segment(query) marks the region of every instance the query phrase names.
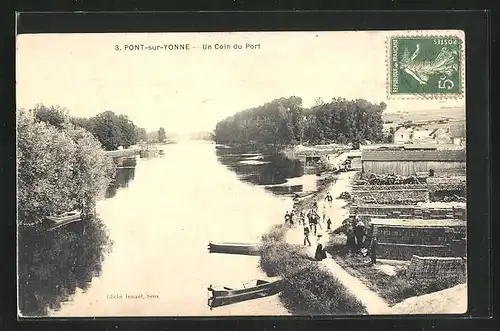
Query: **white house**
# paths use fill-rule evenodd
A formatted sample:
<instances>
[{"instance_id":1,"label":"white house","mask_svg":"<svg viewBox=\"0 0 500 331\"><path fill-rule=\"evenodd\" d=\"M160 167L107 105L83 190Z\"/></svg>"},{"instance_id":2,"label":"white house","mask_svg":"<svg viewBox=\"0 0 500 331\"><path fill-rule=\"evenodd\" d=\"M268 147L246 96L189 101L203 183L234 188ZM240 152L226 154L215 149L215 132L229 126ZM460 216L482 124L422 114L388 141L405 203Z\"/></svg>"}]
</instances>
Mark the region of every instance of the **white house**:
<instances>
[{"instance_id":1,"label":"white house","mask_svg":"<svg viewBox=\"0 0 500 331\"><path fill-rule=\"evenodd\" d=\"M396 144L402 144L407 143L411 141L411 130L404 127L400 127L394 132L393 139L393 143Z\"/></svg>"},{"instance_id":2,"label":"white house","mask_svg":"<svg viewBox=\"0 0 500 331\"><path fill-rule=\"evenodd\" d=\"M421 143L421 142L432 143L433 138L431 135L433 131L434 130L424 129L415 129L412 134L411 137L411 141Z\"/></svg>"}]
</instances>

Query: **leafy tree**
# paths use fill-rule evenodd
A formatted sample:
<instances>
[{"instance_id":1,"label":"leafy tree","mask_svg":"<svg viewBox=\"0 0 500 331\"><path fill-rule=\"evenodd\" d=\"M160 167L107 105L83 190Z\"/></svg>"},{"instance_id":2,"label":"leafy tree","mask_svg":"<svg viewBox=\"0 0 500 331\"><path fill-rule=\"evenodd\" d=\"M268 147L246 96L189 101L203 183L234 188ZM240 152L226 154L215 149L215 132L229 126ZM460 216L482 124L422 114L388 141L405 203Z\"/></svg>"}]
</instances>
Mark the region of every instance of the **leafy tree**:
<instances>
[{"instance_id":1,"label":"leafy tree","mask_svg":"<svg viewBox=\"0 0 500 331\"><path fill-rule=\"evenodd\" d=\"M146 130L143 128L136 128L136 135L137 141L147 141L148 137Z\"/></svg>"},{"instance_id":2,"label":"leafy tree","mask_svg":"<svg viewBox=\"0 0 500 331\"><path fill-rule=\"evenodd\" d=\"M166 140L166 135L165 130L162 126L158 131L158 138L159 142L165 142Z\"/></svg>"},{"instance_id":3,"label":"leafy tree","mask_svg":"<svg viewBox=\"0 0 500 331\"><path fill-rule=\"evenodd\" d=\"M122 129L120 125L118 116L110 111L106 111L95 116L92 120L94 129L93 133L98 139L106 150L115 150L122 145L124 138L122 134Z\"/></svg>"},{"instance_id":4,"label":"leafy tree","mask_svg":"<svg viewBox=\"0 0 500 331\"><path fill-rule=\"evenodd\" d=\"M122 140L120 145L124 147L124 148L128 148L129 146L133 145L139 140L137 134L137 129L138 129L132 121L125 115L119 115L118 117L118 121L121 133Z\"/></svg>"},{"instance_id":5,"label":"leafy tree","mask_svg":"<svg viewBox=\"0 0 500 331\"><path fill-rule=\"evenodd\" d=\"M76 288L87 289L92 278L99 274L106 246L109 242L105 227L101 220L97 218L94 212L95 203L103 194L109 182L113 168L112 161L104 152L98 140L89 132L68 122L54 122L56 126L47 121L41 121L35 112L21 110L18 114L17 132L18 212L19 309L24 316L46 315L48 307L59 308L61 301L68 300L68 294L74 293ZM45 216L61 213L79 208L83 213L83 222L74 223L84 227L84 231L60 231L46 232L40 225Z\"/></svg>"},{"instance_id":6,"label":"leafy tree","mask_svg":"<svg viewBox=\"0 0 500 331\"><path fill-rule=\"evenodd\" d=\"M394 127L390 127L389 130L389 131L386 137L386 143L392 143L393 141L393 139L395 131Z\"/></svg>"},{"instance_id":7,"label":"leafy tree","mask_svg":"<svg viewBox=\"0 0 500 331\"><path fill-rule=\"evenodd\" d=\"M92 133L101 143L106 150L114 150L121 146L127 148L141 140L147 140L147 135L145 129L137 127L126 115L116 115L114 112L106 111L91 118L71 118L70 122L77 126L81 127Z\"/></svg>"},{"instance_id":8,"label":"leafy tree","mask_svg":"<svg viewBox=\"0 0 500 331\"><path fill-rule=\"evenodd\" d=\"M147 141L150 142L156 142L160 141L158 139L158 131L152 131L147 134Z\"/></svg>"},{"instance_id":9,"label":"leafy tree","mask_svg":"<svg viewBox=\"0 0 500 331\"><path fill-rule=\"evenodd\" d=\"M36 121L40 122L44 122L60 128L69 119L68 110L57 105L55 106L51 106L47 107L42 104L36 104L34 108L30 110L34 115Z\"/></svg>"},{"instance_id":10,"label":"leafy tree","mask_svg":"<svg viewBox=\"0 0 500 331\"><path fill-rule=\"evenodd\" d=\"M355 100L333 99L327 104L318 97L314 106L308 109L302 108L302 99L293 96L289 98L280 98L260 106L240 112L223 120L217 124L214 134L216 142L230 144L251 144L294 145L300 142L307 144L344 143L351 143L357 147L366 140L374 142L384 141L382 115L386 107L386 103L374 104L362 99Z\"/></svg>"},{"instance_id":11,"label":"leafy tree","mask_svg":"<svg viewBox=\"0 0 500 331\"><path fill-rule=\"evenodd\" d=\"M44 215L52 215L78 208L87 213L91 213L96 201L106 188L112 169L112 162L104 153L99 142L87 131L81 128L76 128L67 122L62 128L58 128L45 122L37 122L37 118L21 110L18 117L17 163L18 167L18 198L20 202L18 209L18 219L21 224L35 224L40 222Z\"/></svg>"}]
</instances>

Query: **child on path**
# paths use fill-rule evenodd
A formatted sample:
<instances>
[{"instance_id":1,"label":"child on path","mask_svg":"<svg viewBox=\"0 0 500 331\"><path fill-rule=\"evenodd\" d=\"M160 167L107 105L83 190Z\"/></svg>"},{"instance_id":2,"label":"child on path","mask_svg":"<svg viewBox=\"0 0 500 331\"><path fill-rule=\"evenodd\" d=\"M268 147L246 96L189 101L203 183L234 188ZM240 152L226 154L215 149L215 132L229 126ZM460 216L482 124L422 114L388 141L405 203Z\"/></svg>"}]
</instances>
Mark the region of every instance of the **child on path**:
<instances>
[{"instance_id":1,"label":"child on path","mask_svg":"<svg viewBox=\"0 0 500 331\"><path fill-rule=\"evenodd\" d=\"M332 205L332 203L333 199L330 192L328 192L325 198L329 204L330 208Z\"/></svg>"},{"instance_id":2,"label":"child on path","mask_svg":"<svg viewBox=\"0 0 500 331\"><path fill-rule=\"evenodd\" d=\"M307 242L308 246L311 246L311 241L310 243L309 237L310 231L308 226L306 225L304 225L304 245L305 247Z\"/></svg>"},{"instance_id":3,"label":"child on path","mask_svg":"<svg viewBox=\"0 0 500 331\"><path fill-rule=\"evenodd\" d=\"M290 222L290 215L288 211L286 211L285 215L284 219L285 217L285 224L287 224L287 226Z\"/></svg>"},{"instance_id":4,"label":"child on path","mask_svg":"<svg viewBox=\"0 0 500 331\"><path fill-rule=\"evenodd\" d=\"M326 223L327 223L327 231L330 232L331 232L331 220L329 216Z\"/></svg>"}]
</instances>

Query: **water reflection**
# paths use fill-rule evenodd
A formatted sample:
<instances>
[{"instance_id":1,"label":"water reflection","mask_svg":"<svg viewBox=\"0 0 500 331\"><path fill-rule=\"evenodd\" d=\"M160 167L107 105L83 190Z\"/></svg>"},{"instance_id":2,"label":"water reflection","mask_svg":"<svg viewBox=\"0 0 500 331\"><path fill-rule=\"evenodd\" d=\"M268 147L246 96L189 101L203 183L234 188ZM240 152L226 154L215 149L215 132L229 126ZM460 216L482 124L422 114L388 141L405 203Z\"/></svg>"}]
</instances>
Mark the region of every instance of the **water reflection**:
<instances>
[{"instance_id":1,"label":"water reflection","mask_svg":"<svg viewBox=\"0 0 500 331\"><path fill-rule=\"evenodd\" d=\"M61 302L67 301L75 292L78 287L85 291L89 286L92 279L100 274L105 251L103 247L108 247L109 239L101 219L87 219L89 220L74 223L51 232L46 231L40 227L18 228L19 252L19 309L23 316L38 316L47 314L48 309L58 310L61 306Z\"/></svg>"},{"instance_id":2,"label":"water reflection","mask_svg":"<svg viewBox=\"0 0 500 331\"><path fill-rule=\"evenodd\" d=\"M236 175L219 162L215 154L213 145L191 142L165 146L165 157L138 160L133 181L128 182L129 188L119 188L119 193L111 199L104 199L98 203L96 210L107 226L114 242L113 253L107 256L100 276L92 280L92 285L85 294L77 290L71 301L64 304L61 310L49 314L54 317L85 316L165 316L274 315L287 314L276 296L220 308L211 312L206 304L208 284L227 285L238 284L242 281L265 277L259 266L259 258L254 256L243 256L208 253L207 246L209 241L259 242L260 237L270 226L282 222L283 209L290 204L290 199L273 197L261 188L238 180ZM156 294L158 299L141 301L131 300L107 300L105 294Z\"/></svg>"},{"instance_id":3,"label":"water reflection","mask_svg":"<svg viewBox=\"0 0 500 331\"><path fill-rule=\"evenodd\" d=\"M236 172L241 180L257 185L267 185L265 189L277 194L289 194L303 191L303 185L280 185L287 183L288 179L304 176L304 165L298 160L292 160L280 153L275 151L267 151L262 153L258 151L245 151L240 149L226 148L223 149L219 148L216 151L219 161L233 171ZM268 186L270 185L278 185L280 186Z\"/></svg>"},{"instance_id":4,"label":"water reflection","mask_svg":"<svg viewBox=\"0 0 500 331\"><path fill-rule=\"evenodd\" d=\"M107 255L101 276L101 266L108 238L100 220L93 220L87 223L75 223L52 233L31 229L19 229L20 308L24 316L44 315L63 316L147 315L168 316L183 314L208 315L287 314L275 297L211 312L206 307L205 290L208 283L231 284L264 276L258 266L258 258L237 256L210 255L205 246L209 240L254 242L271 225L281 222L282 210L289 200L276 198L264 193L262 189L236 180L234 174L227 171L228 167L244 181L259 185L277 185L265 189L281 194L303 190L302 184L298 182L303 172L300 163L271 152L263 153L256 151L238 154L234 151L218 151L216 158L212 146L197 144L171 145L163 157L148 160L128 159L116 160L117 168L115 178L108 190L107 199L99 202L97 210L110 232L114 241L113 254ZM124 291L159 294L160 300L143 302L140 310L133 301L116 301L102 300L105 293L124 293ZM175 253L184 245L189 248L189 264L185 255ZM200 221L209 220L211 224L200 231ZM169 211L168 218L158 210L158 205ZM60 310L61 302L72 300ZM130 185L125 194L116 194ZM189 290L179 284L190 283ZM189 201L196 201L195 209ZM169 222L170 218L183 222ZM82 293L76 288L81 288L87 293Z\"/></svg>"},{"instance_id":5,"label":"water reflection","mask_svg":"<svg viewBox=\"0 0 500 331\"><path fill-rule=\"evenodd\" d=\"M135 173L136 159L132 159L124 160L122 162L123 165L116 168L116 172L114 178L108 187L106 191L106 198L110 198L115 197L117 193L119 188L127 188L129 184L135 177Z\"/></svg>"}]
</instances>

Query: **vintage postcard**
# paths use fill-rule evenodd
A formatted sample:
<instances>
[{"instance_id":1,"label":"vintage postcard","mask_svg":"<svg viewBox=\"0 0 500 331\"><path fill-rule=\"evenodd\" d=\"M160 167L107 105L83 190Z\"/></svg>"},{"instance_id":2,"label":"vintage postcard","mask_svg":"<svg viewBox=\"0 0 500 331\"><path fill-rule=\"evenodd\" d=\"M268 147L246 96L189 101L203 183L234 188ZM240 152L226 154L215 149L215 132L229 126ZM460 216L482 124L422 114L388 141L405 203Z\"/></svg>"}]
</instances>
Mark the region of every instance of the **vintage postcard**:
<instances>
[{"instance_id":1,"label":"vintage postcard","mask_svg":"<svg viewBox=\"0 0 500 331\"><path fill-rule=\"evenodd\" d=\"M20 318L234 316L453 314L467 312L465 52L466 35L456 30L382 31L90 34L22 34L17 37L16 72L17 78L18 314Z\"/></svg>"}]
</instances>

